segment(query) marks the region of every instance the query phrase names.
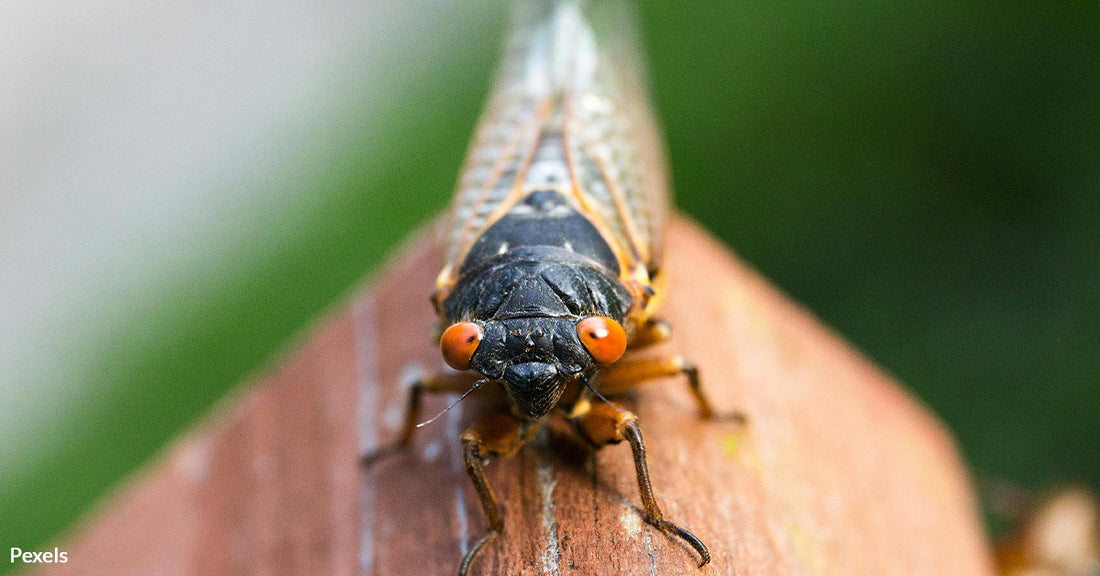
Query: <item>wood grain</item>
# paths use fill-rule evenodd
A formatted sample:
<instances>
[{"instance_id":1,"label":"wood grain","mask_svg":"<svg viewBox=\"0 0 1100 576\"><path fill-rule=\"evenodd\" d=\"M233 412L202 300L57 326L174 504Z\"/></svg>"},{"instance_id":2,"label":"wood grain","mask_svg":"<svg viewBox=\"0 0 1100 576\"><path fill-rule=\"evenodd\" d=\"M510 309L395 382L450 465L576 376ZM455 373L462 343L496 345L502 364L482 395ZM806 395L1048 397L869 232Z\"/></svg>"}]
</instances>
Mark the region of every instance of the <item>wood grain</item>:
<instances>
[{"instance_id":1,"label":"wood grain","mask_svg":"<svg viewBox=\"0 0 1100 576\"><path fill-rule=\"evenodd\" d=\"M749 425L700 421L682 379L658 380L623 402L640 416L656 491L667 517L691 529L710 546L714 562L700 571L691 550L647 526L641 519L629 448L623 444L592 453L563 434L545 433L514 459L493 461L487 472L506 510L506 532L475 561L476 574L934 575L979 576L993 574L967 473L945 428L903 389L693 225L680 220L670 229L670 288L663 312L677 330L670 348L695 359L718 408L746 413ZM427 299L443 253L435 240L426 239L412 246L368 289L319 327L308 341L218 417L186 437L62 545L71 561L42 572L52 574L453 574L464 550L485 529L481 512L461 465L457 435L485 405L471 399L419 433L412 449L360 469L356 455L396 438L409 380L444 366L429 338L433 319ZM449 398L428 399L425 414L441 409Z\"/></svg>"}]
</instances>

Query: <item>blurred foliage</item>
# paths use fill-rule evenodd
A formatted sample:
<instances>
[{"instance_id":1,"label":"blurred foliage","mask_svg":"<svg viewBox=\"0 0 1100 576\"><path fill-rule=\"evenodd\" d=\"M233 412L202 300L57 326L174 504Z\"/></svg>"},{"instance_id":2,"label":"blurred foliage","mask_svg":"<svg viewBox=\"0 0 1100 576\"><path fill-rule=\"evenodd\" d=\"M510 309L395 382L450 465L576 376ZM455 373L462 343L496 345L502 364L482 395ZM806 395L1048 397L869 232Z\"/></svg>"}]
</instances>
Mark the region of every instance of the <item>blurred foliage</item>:
<instances>
[{"instance_id":1,"label":"blurred foliage","mask_svg":"<svg viewBox=\"0 0 1100 576\"><path fill-rule=\"evenodd\" d=\"M679 205L912 388L953 428L977 473L1034 488L1072 478L1100 487L1100 290L1100 4L917 1L913 2L646 2L641 9L655 100L667 134ZM168 282L159 308L133 311L124 333L87 369L87 386L130 386L130 396L115 397L102 422L84 422L70 445L28 477L36 480L0 497L5 523L28 549L52 535L102 492L277 350L361 279L404 234L446 203L498 57L499 36L472 28L450 43L402 95L384 106L385 128L350 113L343 130L354 135L340 155L311 158L311 169L286 168L318 178L297 192L298 178L262 194L286 193L281 209L296 216L268 221L282 233L273 239L257 232L256 246L217 259L237 264L204 272L223 283L221 292L196 294L183 282Z\"/></svg>"},{"instance_id":2,"label":"blurred foliage","mask_svg":"<svg viewBox=\"0 0 1100 576\"><path fill-rule=\"evenodd\" d=\"M0 277L0 290L11 279L16 303L26 283L45 277L51 286L31 285L30 293L58 291L73 299L46 311L15 309L13 317L34 329L22 334L0 321L0 394L7 417L0 420L0 542L36 551L186 427L201 419L217 401L256 375L381 264L396 245L446 204L478 114L501 43L504 11L483 1L436 8L418 0L417 6L372 6L390 19L368 26L307 6L265 14L266 21L231 6L194 21L180 34L188 41L152 58L132 48L144 39L134 28L152 32L155 47L162 45L156 19L195 15L187 6L114 11L128 35L92 42L45 39L38 48L49 48L45 62L71 57L67 68L43 72L43 85L60 75L61 103L77 107L74 118L91 120L94 145L85 158L68 158L79 137L32 117L22 143L30 168L13 179L20 195L6 198L5 231L48 231L54 238L31 237L39 252L14 255L17 274ZM116 102L91 101L72 89L84 67L123 77L125 85L104 90L125 103L126 123L107 123ZM38 166L56 165L60 159L87 190L57 190L35 178ZM88 229L67 225L64 209L36 200L53 195L69 205L91 195L95 208L76 212ZM239 114L225 131L217 112L190 104L213 93ZM172 175L170 190L152 188L134 172ZM70 257L88 244L97 247L88 267ZM241 36L256 41L239 59L221 53L238 49ZM287 46L285 38L310 37L320 46ZM13 312L10 298L0 299L0 319ZM157 163L151 170L138 163L146 153ZM135 58L111 60L113 50ZM182 60L183 64L165 75L161 70ZM0 574L16 568L0 561ZM10 182L0 173L0 191ZM119 24L92 20L88 26ZM95 53L82 61L81 48ZM156 133L159 125L178 132Z\"/></svg>"},{"instance_id":3,"label":"blurred foliage","mask_svg":"<svg viewBox=\"0 0 1100 576\"><path fill-rule=\"evenodd\" d=\"M922 2L724 3L669 3L644 3L645 32L656 100L667 131L678 202L756 266L917 392L952 427L976 473L1033 487L1072 479L1100 486L1100 30L1100 5L1094 3Z\"/></svg>"}]
</instances>

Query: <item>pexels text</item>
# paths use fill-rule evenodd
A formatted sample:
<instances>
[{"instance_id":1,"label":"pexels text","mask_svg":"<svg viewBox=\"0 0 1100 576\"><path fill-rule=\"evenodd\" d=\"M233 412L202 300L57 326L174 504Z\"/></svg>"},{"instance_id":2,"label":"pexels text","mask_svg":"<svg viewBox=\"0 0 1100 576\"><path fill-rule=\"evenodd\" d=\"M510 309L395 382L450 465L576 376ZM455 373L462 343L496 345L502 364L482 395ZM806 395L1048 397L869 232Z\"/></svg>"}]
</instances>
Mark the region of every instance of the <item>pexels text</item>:
<instances>
[{"instance_id":1,"label":"pexels text","mask_svg":"<svg viewBox=\"0 0 1100 576\"><path fill-rule=\"evenodd\" d=\"M61 551L55 547L53 551L38 552L26 551L13 546L10 550L10 562L13 564L19 562L26 564L30 564L43 563L47 564L52 563L68 563L68 556L67 552Z\"/></svg>"}]
</instances>

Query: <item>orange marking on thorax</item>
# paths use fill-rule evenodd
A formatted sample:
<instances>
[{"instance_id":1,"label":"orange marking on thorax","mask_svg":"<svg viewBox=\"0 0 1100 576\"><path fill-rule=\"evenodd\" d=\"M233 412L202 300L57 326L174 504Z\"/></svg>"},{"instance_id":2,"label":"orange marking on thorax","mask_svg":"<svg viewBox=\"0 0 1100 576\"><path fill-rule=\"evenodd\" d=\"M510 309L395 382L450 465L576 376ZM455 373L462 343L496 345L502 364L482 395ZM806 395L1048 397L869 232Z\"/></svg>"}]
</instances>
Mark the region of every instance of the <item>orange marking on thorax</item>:
<instances>
[{"instance_id":1,"label":"orange marking on thorax","mask_svg":"<svg viewBox=\"0 0 1100 576\"><path fill-rule=\"evenodd\" d=\"M620 266L620 276L625 280L631 272L633 267L624 252L623 248L598 210L593 209L577 180L575 161L571 152L569 127L572 116L572 97L566 93L563 97L564 105L562 127L562 143L567 167L570 177L572 191L579 204L583 214L597 229L616 255Z\"/></svg>"},{"instance_id":2,"label":"orange marking on thorax","mask_svg":"<svg viewBox=\"0 0 1100 576\"><path fill-rule=\"evenodd\" d=\"M538 121L538 129L524 160L521 169L517 171L516 179L508 196L492 214L487 219L483 229L488 228L502 217L521 199L525 196L524 183L534 159L546 128L547 121L552 114L553 106L550 98L546 98L539 102Z\"/></svg>"},{"instance_id":3,"label":"orange marking on thorax","mask_svg":"<svg viewBox=\"0 0 1100 576\"><path fill-rule=\"evenodd\" d=\"M489 176L480 189L478 200L470 208L475 209L486 201L490 192L499 181L505 167L517 154L523 135L528 131L518 128L494 164ZM453 276L457 261L461 261L465 254L476 239L474 235L473 215L468 220L462 223L461 244L454 257L455 262L448 262L437 280L437 290L448 292L453 285L454 280ZM499 207L480 229L485 229L496 220L491 217L499 212ZM534 120L535 125L543 124L545 120L540 111L540 116ZM461 206L461 191L456 195L455 206ZM475 145L472 150L471 158L479 147ZM538 139L537 133L534 146L537 147Z\"/></svg>"},{"instance_id":4,"label":"orange marking on thorax","mask_svg":"<svg viewBox=\"0 0 1100 576\"><path fill-rule=\"evenodd\" d=\"M622 218L626 234L632 245L632 251L638 260L644 262L648 259L648 246L641 241L637 228L618 181L610 176L607 167L607 159L593 152L593 157L610 192L614 203ZM586 144L591 150L595 149L592 142L586 138Z\"/></svg>"}]
</instances>

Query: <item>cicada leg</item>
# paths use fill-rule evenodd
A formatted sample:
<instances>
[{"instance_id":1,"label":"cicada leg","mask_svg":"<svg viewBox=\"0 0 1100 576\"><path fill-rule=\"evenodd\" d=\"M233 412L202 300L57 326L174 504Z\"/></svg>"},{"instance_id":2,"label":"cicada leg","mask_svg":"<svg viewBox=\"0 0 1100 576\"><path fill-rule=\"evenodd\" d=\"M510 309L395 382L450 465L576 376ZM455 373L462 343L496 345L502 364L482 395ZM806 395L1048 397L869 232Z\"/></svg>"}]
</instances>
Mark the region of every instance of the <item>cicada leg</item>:
<instances>
[{"instance_id":1,"label":"cicada leg","mask_svg":"<svg viewBox=\"0 0 1100 576\"><path fill-rule=\"evenodd\" d=\"M464 451L463 456L465 467L479 497L486 519L488 531L468 551L462 561L458 572L458 576L466 576L473 561L482 548L501 533L504 527L502 511L494 493L485 476L484 469L484 460L490 456L511 456L529 440L536 427L528 425L505 413L489 413L480 418L477 424L463 433L461 437Z\"/></svg>"},{"instance_id":2,"label":"cicada leg","mask_svg":"<svg viewBox=\"0 0 1100 576\"><path fill-rule=\"evenodd\" d=\"M664 342L671 338L672 332L672 326L668 321L660 318L648 318L638 327L633 339L629 344L630 350L636 350Z\"/></svg>"},{"instance_id":3,"label":"cicada leg","mask_svg":"<svg viewBox=\"0 0 1100 576\"><path fill-rule=\"evenodd\" d=\"M366 455L362 456L361 460L364 465L369 465L384 456L406 447L410 444L418 422L421 416L422 399L425 394L439 394L444 393L460 394L465 392L473 386L477 379L477 374L470 372L445 372L416 380L409 389L404 421L401 435L395 443L384 446Z\"/></svg>"},{"instance_id":4,"label":"cicada leg","mask_svg":"<svg viewBox=\"0 0 1100 576\"><path fill-rule=\"evenodd\" d=\"M700 568L710 562L710 552L702 541L689 531L665 519L656 499L650 478L643 440L634 414L606 403L594 404L583 414L575 418L573 422L584 437L597 447L609 444L616 444L625 440L631 445L639 490L645 511L646 521L666 534L680 538L698 552L701 558Z\"/></svg>"},{"instance_id":5,"label":"cicada leg","mask_svg":"<svg viewBox=\"0 0 1100 576\"><path fill-rule=\"evenodd\" d=\"M596 387L604 394L613 395L622 393L650 380L662 377L685 375L692 393L698 405L700 417L705 419L728 420L742 422L746 419L739 413L718 414L714 409L712 403L701 384L698 368L682 356L675 355L667 357L623 360L602 370L596 378Z\"/></svg>"}]
</instances>

